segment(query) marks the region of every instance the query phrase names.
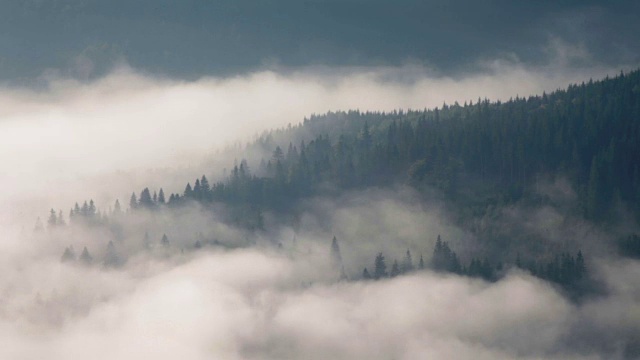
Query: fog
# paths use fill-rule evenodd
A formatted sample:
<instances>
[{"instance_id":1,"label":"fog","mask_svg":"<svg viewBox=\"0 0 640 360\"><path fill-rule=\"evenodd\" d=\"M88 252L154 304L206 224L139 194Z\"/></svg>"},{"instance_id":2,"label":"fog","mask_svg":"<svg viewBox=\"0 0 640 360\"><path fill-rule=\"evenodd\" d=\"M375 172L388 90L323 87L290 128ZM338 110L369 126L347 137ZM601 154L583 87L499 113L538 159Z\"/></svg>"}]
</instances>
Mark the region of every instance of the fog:
<instances>
[{"instance_id":1,"label":"fog","mask_svg":"<svg viewBox=\"0 0 640 360\"><path fill-rule=\"evenodd\" d=\"M49 78L41 89L6 87L0 90L0 183L4 186L0 198L0 357L11 359L131 359L135 358L186 359L428 359L566 359L631 358L640 352L638 263L593 259L592 271L608 291L578 303L571 302L558 288L513 268L497 283L424 271L387 280L359 281L364 266L371 268L376 253L383 251L389 264L410 249L416 263L421 253L428 262L438 233L456 249L473 249L474 236L456 226L437 197L423 204L409 188L375 189L346 193L334 198L314 198L301 203L300 227L294 230L265 215L270 229L256 234L224 223L224 207L212 213L193 204L172 212L129 214L124 222L125 234L115 246L124 259L121 267L103 267L109 237L106 231L86 226L32 233L35 218L45 221L49 208L62 209L65 215L75 202L93 198L100 209L108 210L118 198L125 208L130 194L145 187L179 193L186 182L204 174L217 179L243 149L224 150L227 146L245 142L266 129L294 124L315 113L353 109L387 111L402 108L421 109L482 98L506 100L515 95L526 96L617 73L620 69L569 70L563 58L587 55L561 43L557 63L541 68L526 68L513 59L485 62L484 71L455 78L443 77L423 67L326 69L322 68L258 72L242 76L181 81L152 77L122 65L106 77L88 83L66 78ZM505 209L505 214L536 230L559 215L546 208L527 220L523 209ZM349 281L341 281L329 262L330 240L337 236ZM77 256L86 245L94 259L93 266L59 262L64 249L72 244ZM565 183L542 185L541 192L570 203L574 195ZM552 226L552 233L540 235L553 240L567 234ZM169 237L169 247L159 245L163 233ZM145 232L152 244L145 247ZM200 239L204 248L194 249Z\"/></svg>"}]
</instances>

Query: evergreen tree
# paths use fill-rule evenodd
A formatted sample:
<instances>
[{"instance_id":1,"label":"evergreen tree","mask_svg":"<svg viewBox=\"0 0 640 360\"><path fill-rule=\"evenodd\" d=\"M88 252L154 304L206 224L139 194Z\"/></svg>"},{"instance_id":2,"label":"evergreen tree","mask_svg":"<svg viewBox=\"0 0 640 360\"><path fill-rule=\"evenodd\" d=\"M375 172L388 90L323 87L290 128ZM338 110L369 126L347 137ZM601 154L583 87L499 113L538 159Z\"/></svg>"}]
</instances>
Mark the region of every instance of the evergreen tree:
<instances>
[{"instance_id":1,"label":"evergreen tree","mask_svg":"<svg viewBox=\"0 0 640 360\"><path fill-rule=\"evenodd\" d=\"M402 272L410 272L414 270L414 267L410 250L407 250L404 258L402 268Z\"/></svg>"},{"instance_id":2,"label":"evergreen tree","mask_svg":"<svg viewBox=\"0 0 640 360\"><path fill-rule=\"evenodd\" d=\"M144 188L140 195L138 203L139 207L149 209L153 208L154 203L152 197L148 188Z\"/></svg>"},{"instance_id":3,"label":"evergreen tree","mask_svg":"<svg viewBox=\"0 0 640 360\"><path fill-rule=\"evenodd\" d=\"M57 218L56 212L53 209L50 210L50 215L47 222L49 230L50 229L52 229L56 227L58 223Z\"/></svg>"},{"instance_id":4,"label":"evergreen tree","mask_svg":"<svg viewBox=\"0 0 640 360\"><path fill-rule=\"evenodd\" d=\"M114 241L109 241L107 247L104 261L104 265L107 267L117 267L123 264L124 262L123 258L120 255L117 251L113 242Z\"/></svg>"},{"instance_id":5,"label":"evergreen tree","mask_svg":"<svg viewBox=\"0 0 640 360\"><path fill-rule=\"evenodd\" d=\"M134 210L138 208L138 203L135 192L133 192L130 198L129 206L130 210Z\"/></svg>"},{"instance_id":6,"label":"evergreen tree","mask_svg":"<svg viewBox=\"0 0 640 360\"><path fill-rule=\"evenodd\" d=\"M163 234L162 238L161 239L161 245L165 247L168 247L170 244L168 237L167 238L166 234Z\"/></svg>"},{"instance_id":7,"label":"evergreen tree","mask_svg":"<svg viewBox=\"0 0 640 360\"><path fill-rule=\"evenodd\" d=\"M76 257L75 252L73 248L73 246L70 246L66 248L61 258L61 262L65 263L68 262L72 262L76 260Z\"/></svg>"},{"instance_id":8,"label":"evergreen tree","mask_svg":"<svg viewBox=\"0 0 640 360\"><path fill-rule=\"evenodd\" d=\"M88 250L86 246L85 246L81 254L80 259L81 262L86 265L90 265L93 261L93 259Z\"/></svg>"},{"instance_id":9,"label":"evergreen tree","mask_svg":"<svg viewBox=\"0 0 640 360\"><path fill-rule=\"evenodd\" d=\"M272 157L274 162L278 162L282 163L284 160L284 154L282 150L279 146L277 146L273 153L273 155Z\"/></svg>"},{"instance_id":10,"label":"evergreen tree","mask_svg":"<svg viewBox=\"0 0 640 360\"><path fill-rule=\"evenodd\" d=\"M395 261L393 262L390 274L391 277L395 277L399 275L400 273L400 268L398 263L397 260L393 260Z\"/></svg>"},{"instance_id":11,"label":"evergreen tree","mask_svg":"<svg viewBox=\"0 0 640 360\"><path fill-rule=\"evenodd\" d=\"M365 267L363 271L363 275L362 275L364 280L370 280L372 278L367 268Z\"/></svg>"},{"instance_id":12,"label":"evergreen tree","mask_svg":"<svg viewBox=\"0 0 640 360\"><path fill-rule=\"evenodd\" d=\"M202 198L202 191L199 179L196 179L193 189L193 197L198 200L201 200Z\"/></svg>"},{"instance_id":13,"label":"evergreen tree","mask_svg":"<svg viewBox=\"0 0 640 360\"><path fill-rule=\"evenodd\" d=\"M113 215L118 216L122 213L121 207L120 203L118 199L116 199L114 206Z\"/></svg>"},{"instance_id":14,"label":"evergreen tree","mask_svg":"<svg viewBox=\"0 0 640 360\"><path fill-rule=\"evenodd\" d=\"M422 254L421 253L418 267L421 271L422 270L425 268L425 265Z\"/></svg>"},{"instance_id":15,"label":"evergreen tree","mask_svg":"<svg viewBox=\"0 0 640 360\"><path fill-rule=\"evenodd\" d=\"M184 197L187 198L193 198L194 194L193 193L192 187L191 187L190 183L188 183L185 188L184 193Z\"/></svg>"},{"instance_id":16,"label":"evergreen tree","mask_svg":"<svg viewBox=\"0 0 640 360\"><path fill-rule=\"evenodd\" d=\"M385 259L382 253L378 253L378 254L375 259L374 268L374 272L373 277L377 280L381 278L386 277L388 276L386 262L385 264Z\"/></svg>"},{"instance_id":17,"label":"evergreen tree","mask_svg":"<svg viewBox=\"0 0 640 360\"><path fill-rule=\"evenodd\" d=\"M342 259L339 246L337 242L337 240L335 236L334 235L331 245L331 259L335 267L336 266L342 266Z\"/></svg>"},{"instance_id":18,"label":"evergreen tree","mask_svg":"<svg viewBox=\"0 0 640 360\"><path fill-rule=\"evenodd\" d=\"M66 223L63 216L62 210L59 210L58 216L57 219L57 225L60 226L65 226L66 224Z\"/></svg>"},{"instance_id":19,"label":"evergreen tree","mask_svg":"<svg viewBox=\"0 0 640 360\"><path fill-rule=\"evenodd\" d=\"M201 194L202 194L201 198L206 201L209 201L211 197L211 187L205 175L202 175L202 177L200 180Z\"/></svg>"},{"instance_id":20,"label":"evergreen tree","mask_svg":"<svg viewBox=\"0 0 640 360\"><path fill-rule=\"evenodd\" d=\"M162 187L159 191L158 196L158 203L162 205L163 204L165 204L165 195L163 190Z\"/></svg>"},{"instance_id":21,"label":"evergreen tree","mask_svg":"<svg viewBox=\"0 0 640 360\"><path fill-rule=\"evenodd\" d=\"M88 210L88 217L93 218L96 216L97 210L94 202L91 198L89 203Z\"/></svg>"}]
</instances>

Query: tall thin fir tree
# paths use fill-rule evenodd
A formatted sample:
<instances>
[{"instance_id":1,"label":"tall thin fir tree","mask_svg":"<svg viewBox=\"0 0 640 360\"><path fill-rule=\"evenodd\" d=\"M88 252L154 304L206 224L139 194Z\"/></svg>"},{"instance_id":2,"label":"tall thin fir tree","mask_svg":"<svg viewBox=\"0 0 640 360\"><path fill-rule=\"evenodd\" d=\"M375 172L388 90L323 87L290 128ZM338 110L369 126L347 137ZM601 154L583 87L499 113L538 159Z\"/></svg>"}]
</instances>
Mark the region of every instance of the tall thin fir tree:
<instances>
[{"instance_id":1,"label":"tall thin fir tree","mask_svg":"<svg viewBox=\"0 0 640 360\"><path fill-rule=\"evenodd\" d=\"M336 237L334 236L332 240L331 247L331 259L335 266L341 267L342 265L342 258L339 245L338 244Z\"/></svg>"},{"instance_id":2,"label":"tall thin fir tree","mask_svg":"<svg viewBox=\"0 0 640 360\"><path fill-rule=\"evenodd\" d=\"M158 196L158 203L162 205L163 204L165 204L165 195L163 190L162 187L159 191Z\"/></svg>"},{"instance_id":3,"label":"tall thin fir tree","mask_svg":"<svg viewBox=\"0 0 640 360\"><path fill-rule=\"evenodd\" d=\"M374 272L373 277L377 280L388 276L386 262L385 264L385 259L382 253L378 253L378 254L375 259L374 266Z\"/></svg>"},{"instance_id":4,"label":"tall thin fir tree","mask_svg":"<svg viewBox=\"0 0 640 360\"><path fill-rule=\"evenodd\" d=\"M135 192L133 192L130 198L129 205L129 207L130 211L135 210L138 208L138 203L137 198Z\"/></svg>"},{"instance_id":5,"label":"tall thin fir tree","mask_svg":"<svg viewBox=\"0 0 640 360\"><path fill-rule=\"evenodd\" d=\"M56 227L58 222L57 219L57 215L54 209L53 208L50 210L50 214L47 222L49 230L50 229L52 229Z\"/></svg>"},{"instance_id":6,"label":"tall thin fir tree","mask_svg":"<svg viewBox=\"0 0 640 360\"><path fill-rule=\"evenodd\" d=\"M57 220L57 226L66 226L66 223L63 216L62 210L59 210Z\"/></svg>"}]
</instances>

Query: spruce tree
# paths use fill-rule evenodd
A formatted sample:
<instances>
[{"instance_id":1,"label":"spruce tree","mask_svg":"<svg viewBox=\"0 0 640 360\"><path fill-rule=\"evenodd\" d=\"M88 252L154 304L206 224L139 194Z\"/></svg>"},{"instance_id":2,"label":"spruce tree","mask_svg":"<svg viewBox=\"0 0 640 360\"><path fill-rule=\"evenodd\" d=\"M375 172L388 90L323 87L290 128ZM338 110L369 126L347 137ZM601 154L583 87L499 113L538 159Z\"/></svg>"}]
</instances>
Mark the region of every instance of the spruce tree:
<instances>
[{"instance_id":1,"label":"spruce tree","mask_svg":"<svg viewBox=\"0 0 640 360\"><path fill-rule=\"evenodd\" d=\"M376 280L388 276L386 262L385 264L385 259L382 253L378 253L378 254L375 259L374 268L374 272L373 276Z\"/></svg>"},{"instance_id":2,"label":"spruce tree","mask_svg":"<svg viewBox=\"0 0 640 360\"><path fill-rule=\"evenodd\" d=\"M72 245L68 247L66 247L64 252L61 258L61 262L65 263L66 262L72 262L76 260L76 257L75 252Z\"/></svg>"},{"instance_id":3,"label":"spruce tree","mask_svg":"<svg viewBox=\"0 0 640 360\"><path fill-rule=\"evenodd\" d=\"M108 245L107 246L105 257L104 264L106 267L116 267L122 265L123 261L123 260L117 251L113 242L114 241L109 241Z\"/></svg>"},{"instance_id":4,"label":"spruce tree","mask_svg":"<svg viewBox=\"0 0 640 360\"><path fill-rule=\"evenodd\" d=\"M338 267L342 266L342 259L339 246L337 242L337 240L335 236L334 235L331 245L331 254L330 252L332 263L333 261L334 266L338 266Z\"/></svg>"},{"instance_id":5,"label":"spruce tree","mask_svg":"<svg viewBox=\"0 0 640 360\"><path fill-rule=\"evenodd\" d=\"M367 268L365 267L363 271L363 279L366 280L370 280L371 278L371 276Z\"/></svg>"},{"instance_id":6,"label":"spruce tree","mask_svg":"<svg viewBox=\"0 0 640 360\"><path fill-rule=\"evenodd\" d=\"M395 277L399 275L400 273L400 268L398 263L397 260L394 260L394 261L391 268L390 275L391 277Z\"/></svg>"},{"instance_id":7,"label":"spruce tree","mask_svg":"<svg viewBox=\"0 0 640 360\"><path fill-rule=\"evenodd\" d=\"M60 226L65 226L66 224L66 223L63 216L62 210L59 210L58 216L57 219L57 225Z\"/></svg>"},{"instance_id":8,"label":"spruce tree","mask_svg":"<svg viewBox=\"0 0 640 360\"><path fill-rule=\"evenodd\" d=\"M117 216L121 214L122 212L120 203L118 199L116 199L114 206L113 214Z\"/></svg>"},{"instance_id":9,"label":"spruce tree","mask_svg":"<svg viewBox=\"0 0 640 360\"><path fill-rule=\"evenodd\" d=\"M161 239L161 245L165 247L168 247L170 244L169 240L166 234L163 234L162 238Z\"/></svg>"},{"instance_id":10,"label":"spruce tree","mask_svg":"<svg viewBox=\"0 0 640 360\"><path fill-rule=\"evenodd\" d=\"M138 203L135 192L133 192L130 198L129 206L130 210L134 210L138 208Z\"/></svg>"},{"instance_id":11,"label":"spruce tree","mask_svg":"<svg viewBox=\"0 0 640 360\"><path fill-rule=\"evenodd\" d=\"M85 246L81 254L80 259L81 262L86 265L90 265L93 261L93 259L88 250L86 246Z\"/></svg>"},{"instance_id":12,"label":"spruce tree","mask_svg":"<svg viewBox=\"0 0 640 360\"><path fill-rule=\"evenodd\" d=\"M149 209L153 208L154 203L152 197L148 188L146 188L140 193L140 197L138 203L139 207Z\"/></svg>"},{"instance_id":13,"label":"spruce tree","mask_svg":"<svg viewBox=\"0 0 640 360\"><path fill-rule=\"evenodd\" d=\"M50 215L47 222L49 230L50 229L52 229L56 227L58 222L56 213L53 208L50 211Z\"/></svg>"},{"instance_id":14,"label":"spruce tree","mask_svg":"<svg viewBox=\"0 0 640 360\"><path fill-rule=\"evenodd\" d=\"M414 270L414 267L410 250L407 250L404 258L402 268L402 272L410 272Z\"/></svg>"}]
</instances>

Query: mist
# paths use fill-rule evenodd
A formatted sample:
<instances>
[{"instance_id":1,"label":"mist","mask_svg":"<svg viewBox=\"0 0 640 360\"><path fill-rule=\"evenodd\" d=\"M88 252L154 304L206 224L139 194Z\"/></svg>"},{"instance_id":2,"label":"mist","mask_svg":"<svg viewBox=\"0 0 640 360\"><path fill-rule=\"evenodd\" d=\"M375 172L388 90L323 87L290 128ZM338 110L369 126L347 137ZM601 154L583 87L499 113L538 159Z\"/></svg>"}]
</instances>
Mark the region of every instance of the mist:
<instances>
[{"instance_id":1,"label":"mist","mask_svg":"<svg viewBox=\"0 0 640 360\"><path fill-rule=\"evenodd\" d=\"M180 81L154 77L123 65L101 79L85 82L69 78L49 78L43 88L0 88L0 178L5 190L0 196L2 241L0 259L0 358L102 359L127 358L250 359L413 359L436 358L461 359L623 359L638 353L640 287L634 280L640 269L637 262L594 261L593 272L608 291L578 303L570 301L559 288L516 269L507 269L504 278L494 283L426 270L384 281L359 281L364 267L372 267L375 254L383 251L389 264L407 251L430 260L436 237L440 234L456 248L473 250L474 235L456 225L437 195L424 204L409 187L346 192L335 198L313 198L303 202L299 229L290 228L273 219L270 230L257 234L226 224L224 207L212 213L192 204L174 212L139 213L127 216L125 237L115 245L119 255L129 254L117 268L102 265L110 238L89 226L32 233L36 216L45 221L49 208L67 210L77 201L93 198L100 210L108 210L118 198L125 208L130 193L146 187L180 193L185 183L203 174L217 180L242 152L244 144L265 130L295 124L314 113L353 109L376 111L429 108L484 98L499 100L548 92L567 85L617 73L620 69L601 68L573 71L567 67L567 58L588 56L578 49L556 43L557 61L547 67L528 68L511 59L483 63L483 71L455 78L442 76L422 66L264 71L241 76ZM553 209L543 209L528 219L526 209L506 209L504 217L533 229L560 223ZM341 281L328 262L331 237L338 237L348 280ZM86 245L95 261L91 266L59 261L65 247L73 246L77 255ZM574 190L561 182L542 187L540 191L570 204ZM567 235L561 226L550 226L551 230L540 235L551 241ZM162 235L168 235L169 246L160 244Z\"/></svg>"}]
</instances>

